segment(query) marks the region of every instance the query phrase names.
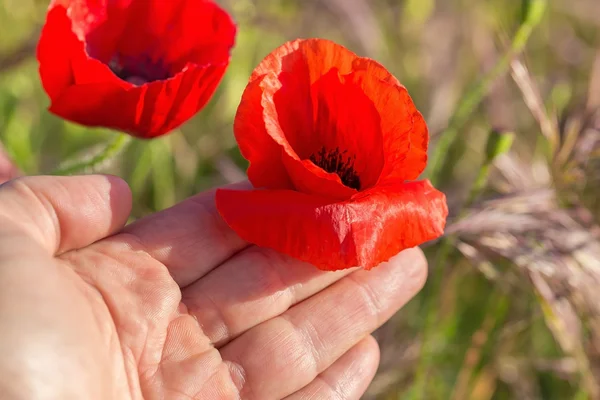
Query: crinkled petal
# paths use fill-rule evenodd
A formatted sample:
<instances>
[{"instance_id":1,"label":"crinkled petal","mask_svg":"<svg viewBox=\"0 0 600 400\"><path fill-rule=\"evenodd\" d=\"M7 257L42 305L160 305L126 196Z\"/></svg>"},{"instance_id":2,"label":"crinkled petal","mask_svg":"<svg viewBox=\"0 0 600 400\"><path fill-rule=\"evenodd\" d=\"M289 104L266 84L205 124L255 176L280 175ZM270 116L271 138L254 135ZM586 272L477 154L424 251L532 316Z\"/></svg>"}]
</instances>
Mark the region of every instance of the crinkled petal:
<instances>
[{"instance_id":1,"label":"crinkled petal","mask_svg":"<svg viewBox=\"0 0 600 400\"><path fill-rule=\"evenodd\" d=\"M331 147L338 138L340 147L357 156L355 167L361 178L361 189L372 187L376 184L389 184L417 179L425 167L427 159L428 133L426 124L404 87L380 64L367 58L361 58L343 47L327 40L310 39L288 42L269 54L254 71L239 108L234 130L243 155L250 161L249 178L259 188L284 189L292 187L304 192L343 199L354 195L353 191L346 189L336 173L328 173L312 166L307 160L323 144Z\"/></svg>"},{"instance_id":2,"label":"crinkled petal","mask_svg":"<svg viewBox=\"0 0 600 400\"><path fill-rule=\"evenodd\" d=\"M135 86L125 89L119 84L96 83L71 85L53 100L49 110L53 113L68 120L88 126L100 126L122 131L141 138L152 138L165 134L181 125L193 116L210 98L225 71L224 67L211 66L205 67L192 66L169 80L152 82L141 86Z\"/></svg>"},{"instance_id":3,"label":"crinkled petal","mask_svg":"<svg viewBox=\"0 0 600 400\"><path fill-rule=\"evenodd\" d=\"M405 249L414 247L439 237L443 234L448 213L445 195L433 187L428 180L375 187L356 196L347 206L353 211L349 214L353 216L352 230L357 254L357 264L369 269L390 258Z\"/></svg>"},{"instance_id":4,"label":"crinkled petal","mask_svg":"<svg viewBox=\"0 0 600 400\"><path fill-rule=\"evenodd\" d=\"M312 123L310 119L303 119L301 115L310 116L311 99L307 95L306 115L301 110L297 118L292 120L280 118L273 95L280 92L270 89L271 85L281 87L281 82L272 73L249 83L244 92L235 118L234 127L235 136L242 154L249 162L248 175L249 179L255 187L273 189L294 189L316 193L323 193L339 199L347 198L353 195L356 191L343 185L339 177L335 174L327 173L314 165L309 161L301 159L291 145L280 121L284 121L285 125L291 129L297 121L296 129L304 124L309 132L312 128ZM300 133L298 136L290 135L290 137L301 139Z\"/></svg>"},{"instance_id":5,"label":"crinkled petal","mask_svg":"<svg viewBox=\"0 0 600 400\"><path fill-rule=\"evenodd\" d=\"M263 80L263 91L261 101L263 112L262 116L266 134L281 147L281 160L295 189L302 192L331 197L337 199L346 199L355 194L356 190L345 186L338 175L334 173L327 172L314 164L308 159L311 152L310 143L320 139L312 133L316 129L316 125L313 121L313 107L309 91L303 102L301 94L302 87L293 81L283 81L272 74L268 74ZM283 93L288 93L286 97L278 97ZM293 93L299 93L299 97L292 97ZM281 187L266 187L272 189L281 189ZM238 136L245 136L243 130ZM273 90L277 86L280 90Z\"/></svg>"},{"instance_id":6,"label":"crinkled petal","mask_svg":"<svg viewBox=\"0 0 600 400\"><path fill-rule=\"evenodd\" d=\"M189 62L200 65L228 63L231 49L235 41L236 28L230 16L212 0L130 0L130 4L125 9L122 20L115 19L119 25L114 28L123 30L116 50L123 55L135 56L139 54L146 54L149 59L159 59L171 68L172 73L178 72ZM109 2L107 13L115 13L124 8L113 5ZM103 30L109 30L113 28L108 24Z\"/></svg>"},{"instance_id":7,"label":"crinkled petal","mask_svg":"<svg viewBox=\"0 0 600 400\"><path fill-rule=\"evenodd\" d=\"M333 202L329 199L288 190L259 190L239 191L222 189L217 191L216 198L217 208L226 222L242 239L260 246L270 248L314 265L323 270L336 270L359 266L369 269L387 260L399 252L439 237L443 232L448 211L444 194L434 189L427 180L405 184L373 188L344 202Z\"/></svg>"},{"instance_id":8,"label":"crinkled petal","mask_svg":"<svg viewBox=\"0 0 600 400\"><path fill-rule=\"evenodd\" d=\"M278 76L271 72L250 82L245 91L235 119L234 130L242 155L250 162L248 177L255 186L273 189L288 189L290 181L297 190L308 193L345 199L355 194L356 190L345 186L337 174L324 171L310 161L310 157L321 149L346 151L349 157L354 156L353 167L360 176L362 187L370 187L377 182L384 161L380 117L372 102L361 90L359 86L350 81L345 82L334 67L311 86L295 73L287 72Z\"/></svg>"},{"instance_id":9,"label":"crinkled petal","mask_svg":"<svg viewBox=\"0 0 600 400\"><path fill-rule=\"evenodd\" d=\"M60 8L69 9L69 16L73 23L73 29L79 39L86 41L88 50L92 56L105 63L109 62L115 53L136 58L141 54L151 60L159 60L172 68L173 75L179 71L189 62L201 65L228 63L231 49L235 41L236 27L230 16L218 4L210 0L53 0L49 9Z\"/></svg>"},{"instance_id":10,"label":"crinkled petal","mask_svg":"<svg viewBox=\"0 0 600 400\"><path fill-rule=\"evenodd\" d=\"M314 126L313 130L319 136L310 138L312 146L305 157L307 157L323 148L329 151L336 150L346 152L344 157L351 158L350 164L352 168L360 178L360 189L363 190L372 186L376 183L381 173L384 161L384 150L382 141L381 120L382 119L374 105L357 84L352 81L353 74L341 77L337 68L333 68L312 85L312 94Z\"/></svg>"},{"instance_id":11,"label":"crinkled petal","mask_svg":"<svg viewBox=\"0 0 600 400\"><path fill-rule=\"evenodd\" d=\"M263 118L264 109L262 104L263 84L264 76L249 83L242 96L234 122L234 133L241 153L249 162L247 174L250 181L255 187L264 188L291 189L293 186L282 160L283 146L267 133L266 124ZM283 136L279 139L283 140Z\"/></svg>"},{"instance_id":12,"label":"crinkled petal","mask_svg":"<svg viewBox=\"0 0 600 400\"><path fill-rule=\"evenodd\" d=\"M381 129L382 133L385 164L380 177L380 182L416 180L426 167L429 136L425 120L415 106L405 87L401 85L387 82L367 73L359 72L352 76L353 80L362 87L366 96L371 99L381 118Z\"/></svg>"},{"instance_id":13,"label":"crinkled petal","mask_svg":"<svg viewBox=\"0 0 600 400\"><path fill-rule=\"evenodd\" d=\"M342 76L357 71L365 71L367 74L389 83L399 84L397 79L379 63L371 59L360 57L346 48L328 40L316 38L310 39L299 39L288 42L271 52L255 69L250 79L251 81L271 72L277 75L283 72L292 72L296 75L300 75L302 70L305 72L305 79L311 84L317 81L320 77L328 72L333 68L337 68Z\"/></svg>"}]
</instances>

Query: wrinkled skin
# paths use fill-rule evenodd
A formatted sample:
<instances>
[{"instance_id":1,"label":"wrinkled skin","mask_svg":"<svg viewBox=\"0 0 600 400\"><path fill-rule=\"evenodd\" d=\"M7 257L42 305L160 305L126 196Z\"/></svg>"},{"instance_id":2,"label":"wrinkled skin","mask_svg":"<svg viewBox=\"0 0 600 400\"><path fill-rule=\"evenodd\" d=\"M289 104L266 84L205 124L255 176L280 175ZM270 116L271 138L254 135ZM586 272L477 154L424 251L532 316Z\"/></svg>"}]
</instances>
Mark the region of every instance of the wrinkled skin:
<instances>
[{"instance_id":1,"label":"wrinkled skin","mask_svg":"<svg viewBox=\"0 0 600 400\"><path fill-rule=\"evenodd\" d=\"M351 270L330 273L243 242L219 219L214 207L214 191L204 193L123 228L131 208L131 196L126 184L118 178L102 176L30 177L13 180L0 186L0 398L5 399L278 399L359 399L373 377L379 361L379 350L370 333L388 319L422 287L426 273L426 263L419 249L407 250L373 271Z\"/></svg>"}]
</instances>

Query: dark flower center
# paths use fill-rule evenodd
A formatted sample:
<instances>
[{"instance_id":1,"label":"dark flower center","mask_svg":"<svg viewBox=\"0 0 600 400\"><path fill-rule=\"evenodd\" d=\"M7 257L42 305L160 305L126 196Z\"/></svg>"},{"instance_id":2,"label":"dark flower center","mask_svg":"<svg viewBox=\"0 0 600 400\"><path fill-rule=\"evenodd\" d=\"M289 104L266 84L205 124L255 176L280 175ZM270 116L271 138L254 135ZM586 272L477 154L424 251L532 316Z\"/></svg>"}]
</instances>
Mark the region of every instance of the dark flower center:
<instances>
[{"instance_id":1,"label":"dark flower center","mask_svg":"<svg viewBox=\"0 0 600 400\"><path fill-rule=\"evenodd\" d=\"M340 178L343 184L348 187L358 190L360 190L360 179L354 168L354 163L356 159L356 156L347 156L347 150L341 151L337 147L334 151L329 151L323 146L319 151L311 155L310 159L313 163L329 173L336 173Z\"/></svg>"},{"instance_id":2,"label":"dark flower center","mask_svg":"<svg viewBox=\"0 0 600 400\"><path fill-rule=\"evenodd\" d=\"M152 60L146 56L135 57L135 58L122 56L118 54L113 57L108 65L114 74L121 79L137 85L149 82L168 79L172 76L168 68L159 60Z\"/></svg>"}]
</instances>

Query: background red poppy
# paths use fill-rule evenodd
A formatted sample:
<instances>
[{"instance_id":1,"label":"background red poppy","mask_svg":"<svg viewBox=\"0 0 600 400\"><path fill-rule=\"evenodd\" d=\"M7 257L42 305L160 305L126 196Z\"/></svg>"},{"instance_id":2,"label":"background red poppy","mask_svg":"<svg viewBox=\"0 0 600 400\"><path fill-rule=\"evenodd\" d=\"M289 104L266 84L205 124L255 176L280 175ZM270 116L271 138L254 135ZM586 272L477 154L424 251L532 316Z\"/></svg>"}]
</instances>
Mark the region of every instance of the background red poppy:
<instances>
[{"instance_id":1,"label":"background red poppy","mask_svg":"<svg viewBox=\"0 0 600 400\"><path fill-rule=\"evenodd\" d=\"M447 213L445 196L426 181L406 183L417 178L426 166L428 137L426 124L403 86L383 67L373 60L361 58L341 46L327 40L311 39L287 43L273 52L256 68L244 93L235 121L234 130L242 154L251 163L247 175L258 190L248 191L218 190L217 207L228 224L244 239L261 246L269 247L311 263L322 269L333 270L359 266L369 269L405 249L442 235Z\"/></svg>"},{"instance_id":2,"label":"background red poppy","mask_svg":"<svg viewBox=\"0 0 600 400\"><path fill-rule=\"evenodd\" d=\"M53 0L50 5L37 52L42 83L51 101L50 111L61 117L87 126L102 126L120 130L138 137L150 138L162 135L179 126L200 110L210 99L228 66L231 48L234 44L236 28L230 16L215 3L207 0L121 0L117 1L99 0Z\"/></svg>"}]
</instances>

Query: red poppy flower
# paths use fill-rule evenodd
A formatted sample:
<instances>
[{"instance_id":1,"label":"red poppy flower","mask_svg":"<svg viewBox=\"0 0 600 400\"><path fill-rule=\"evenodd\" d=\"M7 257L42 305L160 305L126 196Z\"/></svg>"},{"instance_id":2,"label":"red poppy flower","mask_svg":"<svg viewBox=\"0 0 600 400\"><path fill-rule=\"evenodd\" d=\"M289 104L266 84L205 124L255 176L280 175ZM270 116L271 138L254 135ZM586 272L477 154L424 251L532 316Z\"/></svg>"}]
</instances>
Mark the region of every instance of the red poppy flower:
<instances>
[{"instance_id":1,"label":"red poppy flower","mask_svg":"<svg viewBox=\"0 0 600 400\"><path fill-rule=\"evenodd\" d=\"M50 111L63 118L88 126L102 126L119 130L141 138L152 138L166 133L182 124L200 110L212 96L228 65L235 38L236 28L230 16L211 0L53 0L50 4L37 52L41 82L51 101Z\"/></svg>"},{"instance_id":2,"label":"red poppy flower","mask_svg":"<svg viewBox=\"0 0 600 400\"><path fill-rule=\"evenodd\" d=\"M312 39L289 42L271 53L255 70L243 95L234 124L235 135L243 155L250 163L248 175L255 191L218 190L216 196L217 207L225 221L246 241L282 252L326 270L335 270L358 266L370 269L401 251L440 236L443 232L448 211L444 194L434 189L428 181L406 182L416 179L425 168L427 159L428 131L423 118L416 109L405 88L383 67L375 61L358 56L341 46L326 40Z\"/></svg>"}]
</instances>

